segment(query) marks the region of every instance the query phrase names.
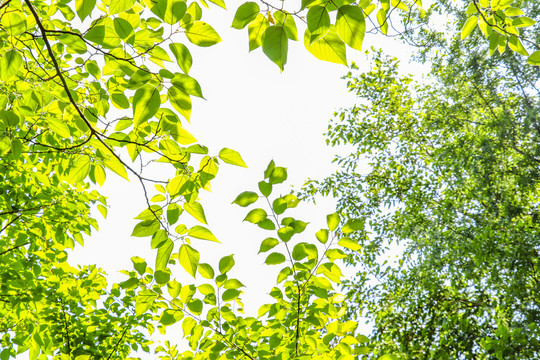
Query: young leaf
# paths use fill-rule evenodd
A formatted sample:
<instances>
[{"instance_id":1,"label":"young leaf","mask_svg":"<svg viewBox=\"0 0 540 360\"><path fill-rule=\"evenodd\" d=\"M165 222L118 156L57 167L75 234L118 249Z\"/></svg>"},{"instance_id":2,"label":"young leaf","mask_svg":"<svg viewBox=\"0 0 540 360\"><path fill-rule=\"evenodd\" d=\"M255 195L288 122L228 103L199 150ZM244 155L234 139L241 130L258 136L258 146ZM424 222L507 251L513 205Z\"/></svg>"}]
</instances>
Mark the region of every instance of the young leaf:
<instances>
[{"instance_id":1,"label":"young leaf","mask_svg":"<svg viewBox=\"0 0 540 360\"><path fill-rule=\"evenodd\" d=\"M325 6L315 5L310 8L308 12L306 17L307 23L307 27L309 35L308 44L310 44L325 36L330 29L331 22L330 21L330 17L327 10Z\"/></svg>"},{"instance_id":2,"label":"young leaf","mask_svg":"<svg viewBox=\"0 0 540 360\"><path fill-rule=\"evenodd\" d=\"M265 263L268 265L277 265L282 263L285 262L286 259L284 255L280 253L276 252L272 253L266 258Z\"/></svg>"},{"instance_id":3,"label":"young leaf","mask_svg":"<svg viewBox=\"0 0 540 360\"><path fill-rule=\"evenodd\" d=\"M243 28L256 18L259 13L260 9L258 4L254 2L246 2L239 7L236 12L233 20L232 27L236 29L241 29Z\"/></svg>"},{"instance_id":4,"label":"young leaf","mask_svg":"<svg viewBox=\"0 0 540 360\"><path fill-rule=\"evenodd\" d=\"M340 222L340 217L338 213L335 213L327 215L327 223L330 231L335 231L338 226Z\"/></svg>"},{"instance_id":5,"label":"young leaf","mask_svg":"<svg viewBox=\"0 0 540 360\"><path fill-rule=\"evenodd\" d=\"M131 235L131 236L142 237L150 236L154 234L160 227L159 222L155 219L153 220L145 220L141 222L138 223L135 227Z\"/></svg>"},{"instance_id":6,"label":"young leaf","mask_svg":"<svg viewBox=\"0 0 540 360\"><path fill-rule=\"evenodd\" d=\"M304 36L304 44L307 50L317 58L321 60L347 65L346 52L345 44L339 37L332 28L328 32L325 37L310 44L311 35L307 29Z\"/></svg>"},{"instance_id":7,"label":"young leaf","mask_svg":"<svg viewBox=\"0 0 540 360\"><path fill-rule=\"evenodd\" d=\"M169 259L174 247L174 242L168 238L167 239L158 249L156 260L155 268L156 270L160 270L166 268L168 264Z\"/></svg>"},{"instance_id":8,"label":"young leaf","mask_svg":"<svg viewBox=\"0 0 540 360\"><path fill-rule=\"evenodd\" d=\"M202 205L198 202L190 203L186 202L183 206L184 210L194 217L197 220L204 224L207 224L204 211Z\"/></svg>"},{"instance_id":9,"label":"young leaf","mask_svg":"<svg viewBox=\"0 0 540 360\"><path fill-rule=\"evenodd\" d=\"M200 263L198 269L199 274L205 278L208 279L213 279L215 274L213 269L210 265L205 263Z\"/></svg>"},{"instance_id":10,"label":"young leaf","mask_svg":"<svg viewBox=\"0 0 540 360\"><path fill-rule=\"evenodd\" d=\"M271 194L272 190L272 184L270 184L264 181L262 181L258 183L258 186L261 193L266 197L267 197Z\"/></svg>"},{"instance_id":11,"label":"young leaf","mask_svg":"<svg viewBox=\"0 0 540 360\"><path fill-rule=\"evenodd\" d=\"M137 316L141 315L150 309L157 297L157 296L152 290L148 289L144 289L137 295L136 299L135 310Z\"/></svg>"},{"instance_id":12,"label":"young leaf","mask_svg":"<svg viewBox=\"0 0 540 360\"><path fill-rule=\"evenodd\" d=\"M175 58L178 64L184 73L187 74L191 68L193 60L188 48L184 44L178 43L170 43L169 47Z\"/></svg>"},{"instance_id":13,"label":"young leaf","mask_svg":"<svg viewBox=\"0 0 540 360\"><path fill-rule=\"evenodd\" d=\"M361 247L358 243L353 240L349 238L342 238L338 241L338 245L339 245L350 250L355 251L359 250Z\"/></svg>"},{"instance_id":14,"label":"young leaf","mask_svg":"<svg viewBox=\"0 0 540 360\"><path fill-rule=\"evenodd\" d=\"M242 207L245 207L257 201L259 197L255 192L247 191L245 191L237 196L237 198L231 203L236 204L237 204Z\"/></svg>"},{"instance_id":15,"label":"young leaf","mask_svg":"<svg viewBox=\"0 0 540 360\"><path fill-rule=\"evenodd\" d=\"M243 221L247 221L256 224L263 220L267 218L267 214L265 210L258 208L250 211L244 219Z\"/></svg>"},{"instance_id":16,"label":"young leaf","mask_svg":"<svg viewBox=\"0 0 540 360\"><path fill-rule=\"evenodd\" d=\"M342 229L343 234L344 233L350 233L355 231L362 230L364 227L364 221L360 219L349 219L345 224Z\"/></svg>"},{"instance_id":17,"label":"young leaf","mask_svg":"<svg viewBox=\"0 0 540 360\"><path fill-rule=\"evenodd\" d=\"M186 26L185 33L189 41L194 44L203 47L208 47L220 43L221 39L217 32L209 25L207 23L200 21L196 21Z\"/></svg>"},{"instance_id":18,"label":"young leaf","mask_svg":"<svg viewBox=\"0 0 540 360\"><path fill-rule=\"evenodd\" d=\"M476 16L472 16L467 19L467 20L464 25L461 32L461 39L464 39L470 35L478 23L478 17Z\"/></svg>"},{"instance_id":19,"label":"young leaf","mask_svg":"<svg viewBox=\"0 0 540 360\"><path fill-rule=\"evenodd\" d=\"M85 18L90 15L96 4L96 0L76 0L75 2L75 6L77 14L82 22Z\"/></svg>"},{"instance_id":20,"label":"young leaf","mask_svg":"<svg viewBox=\"0 0 540 360\"><path fill-rule=\"evenodd\" d=\"M180 248L178 258L181 265L188 273L195 277L200 256L199 252L191 247L190 245L186 244L182 244Z\"/></svg>"},{"instance_id":21,"label":"young leaf","mask_svg":"<svg viewBox=\"0 0 540 360\"><path fill-rule=\"evenodd\" d=\"M159 90L153 86L146 85L136 90L133 101L133 115L135 127L137 127L151 118L157 113L161 104Z\"/></svg>"},{"instance_id":22,"label":"young leaf","mask_svg":"<svg viewBox=\"0 0 540 360\"><path fill-rule=\"evenodd\" d=\"M191 110L192 108L191 100L190 96L185 93L179 88L175 86L171 86L168 91L167 95L169 100L173 106L180 114L186 118L186 120L190 121Z\"/></svg>"},{"instance_id":23,"label":"young leaf","mask_svg":"<svg viewBox=\"0 0 540 360\"><path fill-rule=\"evenodd\" d=\"M222 296L223 301L227 302L235 299L240 295L241 291L234 289L229 289L225 291Z\"/></svg>"},{"instance_id":24,"label":"young leaf","mask_svg":"<svg viewBox=\"0 0 540 360\"><path fill-rule=\"evenodd\" d=\"M530 65L536 66L540 66L540 50L537 50L530 55L527 61Z\"/></svg>"},{"instance_id":25,"label":"young leaf","mask_svg":"<svg viewBox=\"0 0 540 360\"><path fill-rule=\"evenodd\" d=\"M195 238L205 240L217 242L219 243L219 240L213 235L211 231L204 227L200 226L197 225L190 228L188 232L188 235Z\"/></svg>"},{"instance_id":26,"label":"young leaf","mask_svg":"<svg viewBox=\"0 0 540 360\"><path fill-rule=\"evenodd\" d=\"M270 184L276 184L283 183L287 178L287 172L286 168L282 167L274 167L270 175L269 176L269 180Z\"/></svg>"},{"instance_id":27,"label":"young leaf","mask_svg":"<svg viewBox=\"0 0 540 360\"><path fill-rule=\"evenodd\" d=\"M2 57L0 61L0 80L6 81L13 76L16 75L22 65L23 59L20 53L16 50L8 50Z\"/></svg>"},{"instance_id":28,"label":"young leaf","mask_svg":"<svg viewBox=\"0 0 540 360\"><path fill-rule=\"evenodd\" d=\"M233 256L234 255L230 255L222 258L219 262L219 269L221 274L225 274L226 273L234 266L235 262Z\"/></svg>"},{"instance_id":29,"label":"young leaf","mask_svg":"<svg viewBox=\"0 0 540 360\"><path fill-rule=\"evenodd\" d=\"M152 12L166 23L172 25L176 23L183 17L186 12L187 8L186 2L182 0L156 0L152 2L153 6L149 8Z\"/></svg>"},{"instance_id":30,"label":"young leaf","mask_svg":"<svg viewBox=\"0 0 540 360\"><path fill-rule=\"evenodd\" d=\"M265 31L269 27L269 23L267 19L264 15L259 13L255 19L251 22L248 27L249 45L249 52L259 47L262 43L262 37Z\"/></svg>"},{"instance_id":31,"label":"young leaf","mask_svg":"<svg viewBox=\"0 0 540 360\"><path fill-rule=\"evenodd\" d=\"M90 171L91 165L91 160L89 156L83 155L77 158L77 159L71 167L69 172L68 179L72 184L77 184L81 182L86 178Z\"/></svg>"},{"instance_id":32,"label":"young leaf","mask_svg":"<svg viewBox=\"0 0 540 360\"><path fill-rule=\"evenodd\" d=\"M171 81L172 84L177 87L186 94L196 96L204 99L199 83L193 78L185 74L177 73Z\"/></svg>"},{"instance_id":33,"label":"young leaf","mask_svg":"<svg viewBox=\"0 0 540 360\"><path fill-rule=\"evenodd\" d=\"M109 15L112 15L117 14L123 12L132 8L135 2L135 0L111 0L109 7Z\"/></svg>"},{"instance_id":34,"label":"young leaf","mask_svg":"<svg viewBox=\"0 0 540 360\"><path fill-rule=\"evenodd\" d=\"M234 150L226 148L223 148L219 153L219 158L225 162L226 163L247 168L247 166L238 152Z\"/></svg>"},{"instance_id":35,"label":"young leaf","mask_svg":"<svg viewBox=\"0 0 540 360\"><path fill-rule=\"evenodd\" d=\"M269 59L278 65L282 72L287 60L288 42L288 38L285 30L283 27L273 26L269 26L265 31L262 38L262 43L263 51Z\"/></svg>"},{"instance_id":36,"label":"young leaf","mask_svg":"<svg viewBox=\"0 0 540 360\"><path fill-rule=\"evenodd\" d=\"M361 50L366 27L362 9L358 6L348 5L344 5L338 9L335 29L340 38L349 46L357 50Z\"/></svg>"}]
</instances>

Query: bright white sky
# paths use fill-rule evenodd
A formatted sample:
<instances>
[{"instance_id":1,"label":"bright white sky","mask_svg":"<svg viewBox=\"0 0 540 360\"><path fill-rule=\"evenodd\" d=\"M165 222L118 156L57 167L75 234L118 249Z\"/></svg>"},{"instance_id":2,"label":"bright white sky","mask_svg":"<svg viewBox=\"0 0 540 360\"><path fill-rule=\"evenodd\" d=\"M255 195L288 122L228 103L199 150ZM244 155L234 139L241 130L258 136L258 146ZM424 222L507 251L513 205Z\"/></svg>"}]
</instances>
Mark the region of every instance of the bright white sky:
<instances>
[{"instance_id":1,"label":"bright white sky","mask_svg":"<svg viewBox=\"0 0 540 360\"><path fill-rule=\"evenodd\" d=\"M288 61L283 73L258 49L248 54L247 30L240 31L229 28L235 11L214 10L203 15L203 20L214 26L222 38L223 42L210 48L200 48L188 45L195 60L190 74L199 81L207 100L195 101L190 126L186 126L201 143L209 147L211 155L217 155L221 148L227 147L240 151L249 169L224 164L212 184L213 192L204 194L202 201L211 230L223 244L193 240L201 255L201 261L215 265L222 256L235 254L236 266L231 273L246 285L244 298L247 311L255 315L259 306L268 301L267 294L275 282L277 271L263 264L265 255L257 255L261 240L274 235L252 224L241 222L248 210L230 204L241 191L255 190L269 161L273 158L277 165L288 167L289 178L285 185L276 188L275 192L289 193L291 184L298 188L308 178L322 179L333 171L332 160L336 150L326 146L323 135L336 109L349 107L356 99L347 92L345 81L339 79L349 71L345 66L319 61L306 51L300 42L290 44ZM136 221L132 219L146 207L137 181L129 183L112 174L108 174L107 184L99 191L108 197L110 206L108 218L100 221L100 230L87 240L84 249L77 249L71 256L71 262L82 264L97 264L109 273L111 283L125 280L125 276L117 272L122 269L132 269L131 257L136 255L145 258L152 267L156 251L150 249L150 238L131 238L131 233ZM334 211L334 201L325 198L314 206L300 207L289 215L311 223L304 233L311 241L316 231L325 226L325 215ZM367 34L365 41L366 50L373 45L382 46L387 53L402 59L402 71L416 74L418 70L408 63L408 53L405 47L386 38ZM367 69L365 55L347 48L349 62L354 60L363 70ZM182 269L173 272L181 283L191 281Z\"/></svg>"}]
</instances>

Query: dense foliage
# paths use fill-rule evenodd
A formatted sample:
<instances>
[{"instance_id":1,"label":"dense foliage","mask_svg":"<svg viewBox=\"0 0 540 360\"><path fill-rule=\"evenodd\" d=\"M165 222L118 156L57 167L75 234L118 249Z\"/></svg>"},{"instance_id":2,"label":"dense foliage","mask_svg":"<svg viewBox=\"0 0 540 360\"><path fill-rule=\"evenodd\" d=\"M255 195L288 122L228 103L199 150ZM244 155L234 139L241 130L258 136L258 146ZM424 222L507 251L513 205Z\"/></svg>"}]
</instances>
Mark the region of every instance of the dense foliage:
<instances>
[{"instance_id":1,"label":"dense foliage","mask_svg":"<svg viewBox=\"0 0 540 360\"><path fill-rule=\"evenodd\" d=\"M372 70L365 74L351 73L346 76L349 88L362 100L355 106L340 112L329 128L328 141L333 146L348 144L354 147L353 153L335 159L342 169L322 182L309 182L307 192L332 195L338 198L340 210L343 214L367 219L367 231L356 238L362 246L360 253L349 260L361 269L356 279L348 283L349 294L359 316L367 316L373 325L373 341L376 351L391 352L405 359L537 359L540 355L540 230L539 225L540 101L538 68L530 66L513 53L489 54L488 46L480 46L474 33L468 41L448 40L447 33L457 33L465 20L461 15L442 32L424 27L419 31L406 34L407 40L421 46L417 58L431 65L431 73L421 83L399 74L397 61L377 53L373 55ZM540 16L538 2L530 1L521 3L533 19ZM403 253L396 259L387 259L388 250L397 247ZM435 6L451 15L449 2L439 1ZM531 28L531 36L539 36L538 25Z\"/></svg>"}]
</instances>

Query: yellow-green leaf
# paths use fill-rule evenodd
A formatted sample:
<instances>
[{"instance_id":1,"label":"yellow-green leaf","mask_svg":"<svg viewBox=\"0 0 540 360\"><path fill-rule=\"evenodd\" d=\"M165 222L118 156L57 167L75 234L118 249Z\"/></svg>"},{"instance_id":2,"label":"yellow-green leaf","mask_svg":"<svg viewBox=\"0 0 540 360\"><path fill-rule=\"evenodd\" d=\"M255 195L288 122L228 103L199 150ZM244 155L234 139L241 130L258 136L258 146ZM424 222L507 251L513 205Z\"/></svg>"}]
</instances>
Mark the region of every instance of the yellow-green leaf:
<instances>
[{"instance_id":1,"label":"yellow-green leaf","mask_svg":"<svg viewBox=\"0 0 540 360\"><path fill-rule=\"evenodd\" d=\"M183 206L184 210L194 217L196 219L201 222L205 224L207 224L204 211L202 206L201 204L197 202L191 203L186 202Z\"/></svg>"},{"instance_id":2,"label":"yellow-green leaf","mask_svg":"<svg viewBox=\"0 0 540 360\"><path fill-rule=\"evenodd\" d=\"M226 148L223 148L219 153L219 158L225 162L226 163L247 168L247 166L238 152L234 150Z\"/></svg>"},{"instance_id":3,"label":"yellow-green leaf","mask_svg":"<svg viewBox=\"0 0 540 360\"><path fill-rule=\"evenodd\" d=\"M196 225L198 226L196 226L191 227L188 231L188 236L199 239L217 242L219 242L219 240L215 237L211 231L204 227Z\"/></svg>"},{"instance_id":4,"label":"yellow-green leaf","mask_svg":"<svg viewBox=\"0 0 540 360\"><path fill-rule=\"evenodd\" d=\"M216 44L222 41L217 32L209 25L207 23L200 21L196 21L186 26L185 33L189 41L194 44L203 47L208 47Z\"/></svg>"},{"instance_id":5,"label":"yellow-green leaf","mask_svg":"<svg viewBox=\"0 0 540 360\"><path fill-rule=\"evenodd\" d=\"M198 251L194 249L188 244L182 244L179 251L179 256L178 258L181 265L188 273L195 277L197 269L199 262L200 255Z\"/></svg>"}]
</instances>

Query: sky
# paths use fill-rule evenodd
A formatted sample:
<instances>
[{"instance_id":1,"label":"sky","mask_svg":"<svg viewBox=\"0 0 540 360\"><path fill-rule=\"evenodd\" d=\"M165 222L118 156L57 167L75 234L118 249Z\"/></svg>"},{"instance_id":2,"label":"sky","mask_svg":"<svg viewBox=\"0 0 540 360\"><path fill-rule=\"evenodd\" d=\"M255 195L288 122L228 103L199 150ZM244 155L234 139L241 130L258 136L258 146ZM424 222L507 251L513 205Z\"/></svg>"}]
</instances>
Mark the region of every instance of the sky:
<instances>
[{"instance_id":1,"label":"sky","mask_svg":"<svg viewBox=\"0 0 540 360\"><path fill-rule=\"evenodd\" d=\"M194 245L201 253L201 261L215 265L222 256L234 254L236 265L230 273L245 285L243 298L248 313L255 314L259 306L271 300L267 294L275 282L277 270L263 264L265 255L257 255L261 240L274 235L242 220L249 211L231 203L239 193L248 190L255 191L269 160L274 160L277 165L287 167L289 177L286 183L275 188L276 195L289 193L293 185L297 190L307 178L322 179L336 169L332 160L337 150L326 146L323 135L334 112L341 108L348 108L357 100L347 90L345 81L340 78L348 72L348 67L318 60L305 50L301 42L290 44L287 64L283 73L258 49L249 54L247 31L229 28L235 8L226 11L217 9L204 13L203 20L214 26L224 41L208 49L189 46L194 59L191 75L200 82L206 100L194 100L191 123L184 125L201 143L209 147L211 155L217 155L221 148L226 147L239 151L247 164L248 169L222 164L216 179L212 183L212 191L200 195L210 229L222 244L194 240ZM156 251L150 249L150 238L129 237L137 221L132 219L146 207L139 183L133 179L129 183L113 174L108 174L107 183L99 191L108 198L109 210L106 221L95 211L101 229L85 240L85 248L77 248L69 257L76 264L96 264L108 271L110 283L127 279L117 271L124 269L132 270L131 256L142 256L152 267ZM326 226L326 215L335 211L334 199L320 199L316 205L301 205L288 215L310 223L304 234L306 241L313 241L315 232ZM367 34L364 43L366 49L374 45L381 47L389 54L402 59L402 72L416 73L422 70L413 64L408 64L410 53L406 47L387 38ZM354 61L363 71L368 69L365 54L348 48L348 61ZM178 266L172 272L182 284L193 280ZM355 272L353 268L344 272L350 276Z\"/></svg>"}]
</instances>

